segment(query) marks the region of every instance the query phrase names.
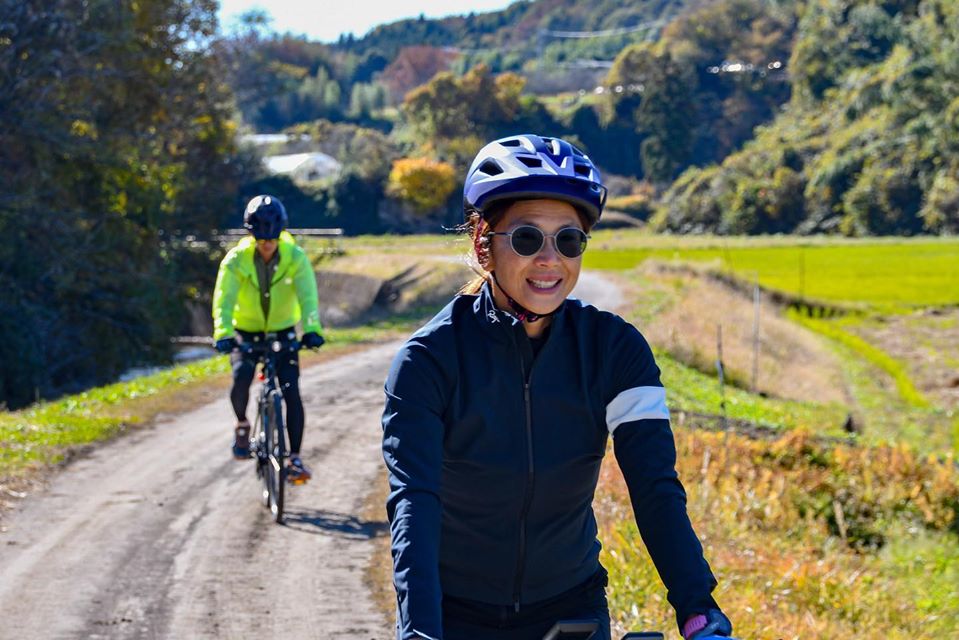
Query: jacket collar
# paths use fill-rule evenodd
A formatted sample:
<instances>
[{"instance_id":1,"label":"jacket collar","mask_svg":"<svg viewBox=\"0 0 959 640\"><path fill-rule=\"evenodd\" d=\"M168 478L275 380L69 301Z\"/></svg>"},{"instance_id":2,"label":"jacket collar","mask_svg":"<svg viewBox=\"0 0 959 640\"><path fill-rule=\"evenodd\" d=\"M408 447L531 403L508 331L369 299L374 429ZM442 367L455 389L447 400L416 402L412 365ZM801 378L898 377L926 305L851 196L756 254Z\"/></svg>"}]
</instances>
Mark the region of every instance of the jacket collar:
<instances>
[{"instance_id":1,"label":"jacket collar","mask_svg":"<svg viewBox=\"0 0 959 640\"><path fill-rule=\"evenodd\" d=\"M473 304L474 315L481 326L490 334L498 337L508 335L501 327L507 327L515 331L517 328L525 333L521 320L508 311L499 309L496 305L493 295L491 282L487 280L483 285ZM565 299L552 317L550 333L556 333L562 326L567 305Z\"/></svg>"},{"instance_id":2,"label":"jacket collar","mask_svg":"<svg viewBox=\"0 0 959 640\"><path fill-rule=\"evenodd\" d=\"M295 240L289 232L284 231L280 234L277 251L280 257L273 280L274 282L288 270L291 265L292 258L291 257L293 250L296 246ZM252 235L248 235L238 242L236 248L241 252L242 258L240 262L244 271L250 273L255 273L254 256L256 249L256 240Z\"/></svg>"}]
</instances>

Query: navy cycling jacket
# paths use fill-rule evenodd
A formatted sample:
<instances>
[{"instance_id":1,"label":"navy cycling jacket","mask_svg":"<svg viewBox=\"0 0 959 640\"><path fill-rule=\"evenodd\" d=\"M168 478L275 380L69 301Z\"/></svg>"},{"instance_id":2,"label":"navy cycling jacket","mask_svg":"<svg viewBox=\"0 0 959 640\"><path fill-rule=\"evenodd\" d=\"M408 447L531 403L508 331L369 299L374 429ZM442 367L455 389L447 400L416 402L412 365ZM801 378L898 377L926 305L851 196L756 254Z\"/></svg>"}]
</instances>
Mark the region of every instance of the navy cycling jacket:
<instances>
[{"instance_id":1,"label":"navy cycling jacket","mask_svg":"<svg viewBox=\"0 0 959 640\"><path fill-rule=\"evenodd\" d=\"M387 507L391 528L400 639L442 638L442 596L446 595L493 604L520 606L553 597L587 580L599 569L597 530L592 501L609 434L613 435L615 455L626 480L638 527L681 623L691 615L716 606L710 594L716 583L686 513L686 496L675 470L676 453L660 373L647 342L633 326L617 316L569 299L553 317L547 338L536 357L521 322L495 306L488 283L479 295L460 295L408 340L395 357L386 382L383 448L391 486Z\"/></svg>"}]
</instances>

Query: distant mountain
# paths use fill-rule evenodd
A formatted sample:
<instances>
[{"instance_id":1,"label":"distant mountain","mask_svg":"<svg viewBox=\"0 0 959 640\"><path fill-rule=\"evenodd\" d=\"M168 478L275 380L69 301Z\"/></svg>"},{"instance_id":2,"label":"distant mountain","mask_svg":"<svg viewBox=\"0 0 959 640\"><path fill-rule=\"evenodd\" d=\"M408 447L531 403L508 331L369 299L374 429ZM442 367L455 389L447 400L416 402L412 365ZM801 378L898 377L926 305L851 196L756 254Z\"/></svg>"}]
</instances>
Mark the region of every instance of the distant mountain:
<instances>
[{"instance_id":1,"label":"distant mountain","mask_svg":"<svg viewBox=\"0 0 959 640\"><path fill-rule=\"evenodd\" d=\"M719 0L537 0L530 2L520 0L504 10L438 19L416 18L380 25L361 38L346 36L332 46L287 34L267 34L255 24L222 40L222 48L233 70L230 81L245 121L260 131L274 130L323 117L334 121L347 120L388 129L388 123L372 123L368 115L388 102L398 104L409 90L429 80L437 71L450 69L459 74L482 63L494 73L513 70L527 78L526 92L542 95L594 87L603 78L618 54L628 45L658 39L663 28L678 14Z\"/></svg>"}]
</instances>

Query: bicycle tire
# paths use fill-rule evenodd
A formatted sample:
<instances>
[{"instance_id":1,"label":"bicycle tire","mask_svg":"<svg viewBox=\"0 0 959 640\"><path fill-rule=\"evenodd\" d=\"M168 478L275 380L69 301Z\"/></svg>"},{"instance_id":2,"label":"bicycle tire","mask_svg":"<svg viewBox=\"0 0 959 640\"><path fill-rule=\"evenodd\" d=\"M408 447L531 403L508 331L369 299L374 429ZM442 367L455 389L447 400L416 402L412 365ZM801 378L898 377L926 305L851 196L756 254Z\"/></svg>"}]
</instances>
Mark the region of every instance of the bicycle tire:
<instances>
[{"instance_id":1,"label":"bicycle tire","mask_svg":"<svg viewBox=\"0 0 959 640\"><path fill-rule=\"evenodd\" d=\"M282 524L284 516L284 504L286 477L286 471L284 463L285 453L284 430L282 407L282 395L278 392L273 392L268 402L270 418L269 423L270 430L268 456L269 462L267 466L271 495L270 508L274 521L278 524Z\"/></svg>"},{"instance_id":2,"label":"bicycle tire","mask_svg":"<svg viewBox=\"0 0 959 640\"><path fill-rule=\"evenodd\" d=\"M253 442L255 447L256 471L257 477L260 481L262 485L261 496L261 500L264 507L270 508L270 496L269 483L266 471L266 467L269 462L267 456L268 447L267 440L267 415L265 398L261 397L258 401L256 424L256 431Z\"/></svg>"}]
</instances>

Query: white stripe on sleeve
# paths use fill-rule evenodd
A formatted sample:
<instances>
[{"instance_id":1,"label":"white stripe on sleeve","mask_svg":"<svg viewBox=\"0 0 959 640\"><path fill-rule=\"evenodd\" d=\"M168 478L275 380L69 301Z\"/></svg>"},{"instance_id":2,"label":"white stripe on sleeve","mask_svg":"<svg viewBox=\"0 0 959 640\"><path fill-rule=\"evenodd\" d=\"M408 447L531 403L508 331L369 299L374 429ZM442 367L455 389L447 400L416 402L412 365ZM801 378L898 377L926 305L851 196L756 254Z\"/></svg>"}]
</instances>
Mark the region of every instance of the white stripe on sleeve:
<instances>
[{"instance_id":1,"label":"white stripe on sleeve","mask_svg":"<svg viewBox=\"0 0 959 640\"><path fill-rule=\"evenodd\" d=\"M664 386L645 386L627 389L616 396L608 405L606 409L606 422L611 436L620 424L643 419L669 419L669 413L666 403Z\"/></svg>"}]
</instances>

